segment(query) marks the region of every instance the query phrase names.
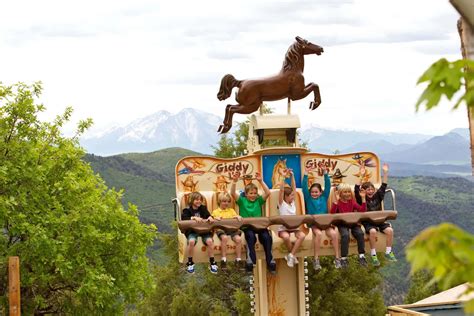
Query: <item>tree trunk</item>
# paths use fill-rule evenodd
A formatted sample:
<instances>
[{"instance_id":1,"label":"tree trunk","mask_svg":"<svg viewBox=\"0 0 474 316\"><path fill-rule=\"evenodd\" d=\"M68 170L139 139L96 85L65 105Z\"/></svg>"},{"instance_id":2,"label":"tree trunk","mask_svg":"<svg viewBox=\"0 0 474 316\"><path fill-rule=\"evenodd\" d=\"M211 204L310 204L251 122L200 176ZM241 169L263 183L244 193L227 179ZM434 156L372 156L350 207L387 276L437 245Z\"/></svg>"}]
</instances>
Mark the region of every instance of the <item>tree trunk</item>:
<instances>
[{"instance_id":1,"label":"tree trunk","mask_svg":"<svg viewBox=\"0 0 474 316\"><path fill-rule=\"evenodd\" d=\"M466 59L474 60L474 30L465 19L461 17L458 21L458 30L461 40L461 49L463 58ZM474 104L468 104L467 108L470 134L471 165L472 169L472 174L474 177ZM466 82L466 90L470 90L474 89L474 82ZM465 71L474 71L474 69L468 69Z\"/></svg>"}]
</instances>

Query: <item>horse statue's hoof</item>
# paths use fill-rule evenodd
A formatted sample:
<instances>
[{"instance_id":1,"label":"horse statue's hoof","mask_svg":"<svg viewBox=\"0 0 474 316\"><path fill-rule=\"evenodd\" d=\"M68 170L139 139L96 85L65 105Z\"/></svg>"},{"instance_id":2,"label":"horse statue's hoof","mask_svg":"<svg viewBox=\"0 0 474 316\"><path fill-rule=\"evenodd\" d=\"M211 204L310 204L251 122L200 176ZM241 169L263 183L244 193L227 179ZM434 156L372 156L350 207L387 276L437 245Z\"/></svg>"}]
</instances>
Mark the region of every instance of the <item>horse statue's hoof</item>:
<instances>
[{"instance_id":1,"label":"horse statue's hoof","mask_svg":"<svg viewBox=\"0 0 474 316\"><path fill-rule=\"evenodd\" d=\"M220 134L224 134L228 132L231 128L233 126L225 125L221 125L219 128L218 132L220 132Z\"/></svg>"},{"instance_id":2,"label":"horse statue's hoof","mask_svg":"<svg viewBox=\"0 0 474 316\"><path fill-rule=\"evenodd\" d=\"M314 110L319 107L320 103L320 102L317 103L312 101L310 104L309 108L312 110Z\"/></svg>"},{"instance_id":3,"label":"horse statue's hoof","mask_svg":"<svg viewBox=\"0 0 474 316\"><path fill-rule=\"evenodd\" d=\"M222 125L220 125L217 131L219 134L221 132L224 126Z\"/></svg>"}]
</instances>

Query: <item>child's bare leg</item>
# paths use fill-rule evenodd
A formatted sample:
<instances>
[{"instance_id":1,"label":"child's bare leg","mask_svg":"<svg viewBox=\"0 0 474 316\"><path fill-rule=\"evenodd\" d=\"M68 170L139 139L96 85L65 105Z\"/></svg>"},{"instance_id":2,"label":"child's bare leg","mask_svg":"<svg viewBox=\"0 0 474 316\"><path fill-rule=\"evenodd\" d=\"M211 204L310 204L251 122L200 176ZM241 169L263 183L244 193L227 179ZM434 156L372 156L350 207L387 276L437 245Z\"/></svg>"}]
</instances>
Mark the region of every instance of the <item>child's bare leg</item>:
<instances>
[{"instance_id":1,"label":"child's bare leg","mask_svg":"<svg viewBox=\"0 0 474 316\"><path fill-rule=\"evenodd\" d=\"M291 252L294 256L295 254L303 242L305 238L306 235L301 231L297 231L295 234L297 239L291 251Z\"/></svg>"},{"instance_id":2,"label":"child's bare leg","mask_svg":"<svg viewBox=\"0 0 474 316\"><path fill-rule=\"evenodd\" d=\"M236 247L236 258L241 258L242 246L242 240L241 236L237 235L235 235L233 239L235 243Z\"/></svg>"},{"instance_id":3,"label":"child's bare leg","mask_svg":"<svg viewBox=\"0 0 474 316\"><path fill-rule=\"evenodd\" d=\"M318 259L320 250L320 245L321 241L322 233L320 229L314 226L313 225L312 230L314 238L313 242L314 244L314 258L317 259Z\"/></svg>"},{"instance_id":4,"label":"child's bare leg","mask_svg":"<svg viewBox=\"0 0 474 316\"><path fill-rule=\"evenodd\" d=\"M331 240L334 250L335 254L335 258L340 258L340 251L339 240L338 235L339 235L335 228L331 227L328 227L325 232L327 237Z\"/></svg>"},{"instance_id":5,"label":"child's bare leg","mask_svg":"<svg viewBox=\"0 0 474 316\"><path fill-rule=\"evenodd\" d=\"M221 237L221 257L224 258L226 257L227 248L228 236L226 234L222 234Z\"/></svg>"},{"instance_id":6,"label":"child's bare leg","mask_svg":"<svg viewBox=\"0 0 474 316\"><path fill-rule=\"evenodd\" d=\"M292 248L291 242L290 240L290 236L288 232L286 231L280 231L278 234L280 238L282 238L289 252L291 252Z\"/></svg>"},{"instance_id":7,"label":"child's bare leg","mask_svg":"<svg viewBox=\"0 0 474 316\"><path fill-rule=\"evenodd\" d=\"M377 230L375 228L371 228L369 231L369 242L371 250L376 248L376 242Z\"/></svg>"},{"instance_id":8,"label":"child's bare leg","mask_svg":"<svg viewBox=\"0 0 474 316\"><path fill-rule=\"evenodd\" d=\"M195 239L194 241L193 239L188 241L187 253L188 257L193 257L195 244Z\"/></svg>"},{"instance_id":9,"label":"child's bare leg","mask_svg":"<svg viewBox=\"0 0 474 316\"><path fill-rule=\"evenodd\" d=\"M209 258L215 257L214 256L214 247L212 238L208 238L206 241L207 250Z\"/></svg>"},{"instance_id":10,"label":"child's bare leg","mask_svg":"<svg viewBox=\"0 0 474 316\"><path fill-rule=\"evenodd\" d=\"M386 246L388 247L392 247L393 241L393 229L390 227L388 227L383 231L385 235L386 233Z\"/></svg>"}]
</instances>

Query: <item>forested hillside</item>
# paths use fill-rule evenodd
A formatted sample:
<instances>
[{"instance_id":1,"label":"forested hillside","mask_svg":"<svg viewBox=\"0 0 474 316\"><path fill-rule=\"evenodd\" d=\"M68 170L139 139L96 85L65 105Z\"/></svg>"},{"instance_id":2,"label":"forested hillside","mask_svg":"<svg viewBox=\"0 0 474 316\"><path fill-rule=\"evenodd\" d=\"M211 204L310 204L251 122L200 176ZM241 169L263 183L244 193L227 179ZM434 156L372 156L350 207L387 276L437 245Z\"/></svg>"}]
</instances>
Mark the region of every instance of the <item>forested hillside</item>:
<instances>
[{"instance_id":1,"label":"forested hillside","mask_svg":"<svg viewBox=\"0 0 474 316\"><path fill-rule=\"evenodd\" d=\"M397 207L399 214L397 220L393 222L396 238L394 250L400 260L396 263L381 269L384 279L384 288L386 304L401 303L408 289L409 283L409 266L404 259L404 248L413 237L423 229L431 225L446 221L452 222L469 231L474 232L474 183L462 178L440 178L420 176L399 178L389 177L389 186L395 190ZM170 148L150 153L123 154L118 156L104 157L89 155L85 157L96 172L101 174L108 186L125 190L124 201L136 204L140 210L140 217L143 222L156 224L160 231L170 232L173 215L173 209L171 201L175 194L174 183L174 172L176 163L181 157L198 154L188 150L177 148Z\"/></svg>"}]
</instances>

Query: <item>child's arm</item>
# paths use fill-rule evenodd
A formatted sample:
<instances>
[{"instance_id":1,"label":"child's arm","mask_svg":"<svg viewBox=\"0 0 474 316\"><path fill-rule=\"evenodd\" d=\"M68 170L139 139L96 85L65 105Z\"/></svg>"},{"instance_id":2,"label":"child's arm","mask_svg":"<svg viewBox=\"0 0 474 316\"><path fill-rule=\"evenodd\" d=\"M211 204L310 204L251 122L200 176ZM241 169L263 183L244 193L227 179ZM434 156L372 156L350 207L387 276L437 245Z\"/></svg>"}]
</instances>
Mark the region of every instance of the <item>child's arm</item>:
<instances>
[{"instance_id":1,"label":"child's arm","mask_svg":"<svg viewBox=\"0 0 474 316\"><path fill-rule=\"evenodd\" d=\"M329 199L330 192L331 190L331 186L330 179L328 173L327 166L323 163L321 167L323 171L324 182L324 186L323 195L325 196L326 200Z\"/></svg>"},{"instance_id":2,"label":"child's arm","mask_svg":"<svg viewBox=\"0 0 474 316\"><path fill-rule=\"evenodd\" d=\"M278 205L281 205L283 203L284 199L284 195L285 179L288 173L288 169L287 169L283 171L283 176L281 180L279 194Z\"/></svg>"},{"instance_id":3,"label":"child's arm","mask_svg":"<svg viewBox=\"0 0 474 316\"><path fill-rule=\"evenodd\" d=\"M268 187L265 182L264 182L262 177L260 173L257 172L256 174L256 178L259 182L263 188L264 194L262 194L262 198L265 200L269 197L270 193L270 191Z\"/></svg>"},{"instance_id":4,"label":"child's arm","mask_svg":"<svg viewBox=\"0 0 474 316\"><path fill-rule=\"evenodd\" d=\"M181 220L190 220L191 218L191 213L189 209L187 208L186 207L183 211L182 215L181 216Z\"/></svg>"},{"instance_id":5,"label":"child's arm","mask_svg":"<svg viewBox=\"0 0 474 316\"><path fill-rule=\"evenodd\" d=\"M337 213L339 198L339 192L336 188L335 193L335 201L333 201L333 204L332 202L330 213L332 214Z\"/></svg>"},{"instance_id":6,"label":"child's arm","mask_svg":"<svg viewBox=\"0 0 474 316\"><path fill-rule=\"evenodd\" d=\"M206 206L202 206L202 218L209 222L214 222L214 219L209 212Z\"/></svg>"},{"instance_id":7,"label":"child's arm","mask_svg":"<svg viewBox=\"0 0 474 316\"><path fill-rule=\"evenodd\" d=\"M366 210L366 193L364 189L361 189L359 193L361 198L361 205L360 205L355 201L354 200L353 206L357 211L358 212L365 212Z\"/></svg>"},{"instance_id":8,"label":"child's arm","mask_svg":"<svg viewBox=\"0 0 474 316\"><path fill-rule=\"evenodd\" d=\"M382 182L384 183L388 183L388 177L389 165L386 163L384 163L382 169L382 173L383 177Z\"/></svg>"},{"instance_id":9,"label":"child's arm","mask_svg":"<svg viewBox=\"0 0 474 316\"><path fill-rule=\"evenodd\" d=\"M236 184L240 176L240 174L239 172L235 172L232 179L231 189L230 187L230 193L236 203L239 198L239 196L236 192Z\"/></svg>"},{"instance_id":10,"label":"child's arm","mask_svg":"<svg viewBox=\"0 0 474 316\"><path fill-rule=\"evenodd\" d=\"M305 201L309 200L310 196L308 185L308 174L311 169L307 167L305 167L305 169L302 186L303 196L304 194Z\"/></svg>"},{"instance_id":11,"label":"child's arm","mask_svg":"<svg viewBox=\"0 0 474 316\"><path fill-rule=\"evenodd\" d=\"M294 174L292 169L288 169L291 176L291 187L292 189L295 193L296 195L296 184Z\"/></svg>"}]
</instances>

